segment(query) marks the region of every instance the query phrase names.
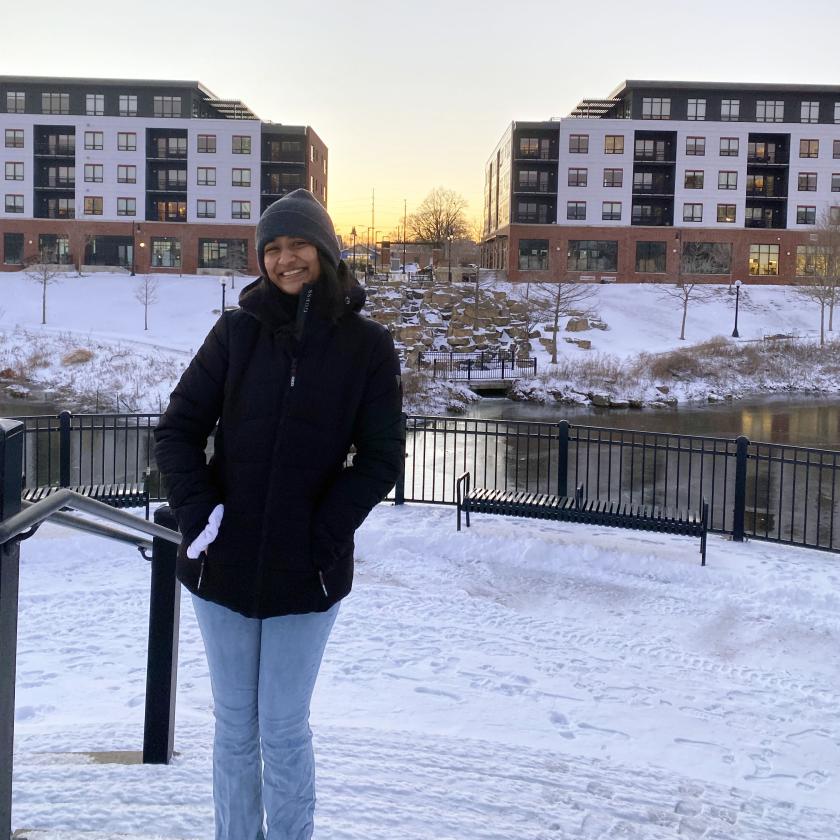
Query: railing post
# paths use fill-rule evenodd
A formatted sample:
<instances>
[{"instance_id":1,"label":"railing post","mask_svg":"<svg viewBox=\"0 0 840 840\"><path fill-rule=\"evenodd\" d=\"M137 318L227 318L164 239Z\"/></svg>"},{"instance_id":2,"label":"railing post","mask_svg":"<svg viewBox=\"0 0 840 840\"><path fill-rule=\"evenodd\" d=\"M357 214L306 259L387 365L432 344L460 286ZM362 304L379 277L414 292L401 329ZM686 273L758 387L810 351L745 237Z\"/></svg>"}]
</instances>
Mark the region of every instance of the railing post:
<instances>
[{"instance_id":1,"label":"railing post","mask_svg":"<svg viewBox=\"0 0 840 840\"><path fill-rule=\"evenodd\" d=\"M504 356L502 356L501 363L501 379L504 380L505 378L505 360Z\"/></svg>"},{"instance_id":2,"label":"railing post","mask_svg":"<svg viewBox=\"0 0 840 840\"><path fill-rule=\"evenodd\" d=\"M468 381L471 381L471 377L472 359L468 359L467 362L467 377Z\"/></svg>"},{"instance_id":3,"label":"railing post","mask_svg":"<svg viewBox=\"0 0 840 840\"><path fill-rule=\"evenodd\" d=\"M406 458L405 445L405 441L407 441L407 416L404 412L402 415L404 448L403 449L403 457L400 472L395 485L395 505L403 505L405 502L405 462Z\"/></svg>"},{"instance_id":4,"label":"railing post","mask_svg":"<svg viewBox=\"0 0 840 840\"><path fill-rule=\"evenodd\" d=\"M60 470L59 483L59 487L70 487L71 450L71 434L72 416L70 412L65 410L59 414L59 466Z\"/></svg>"},{"instance_id":5,"label":"railing post","mask_svg":"<svg viewBox=\"0 0 840 840\"><path fill-rule=\"evenodd\" d=\"M557 495L563 497L567 496L568 484L567 485L568 462L569 426L569 421L563 420L558 423L558 456L557 479Z\"/></svg>"},{"instance_id":6,"label":"railing post","mask_svg":"<svg viewBox=\"0 0 840 840\"><path fill-rule=\"evenodd\" d=\"M16 539L0 547L0 838L11 838L12 789L16 661L19 576L19 541ZM19 512L21 507L21 479L23 463L23 441L24 425L19 421L1 419L0 424L0 522Z\"/></svg>"},{"instance_id":7,"label":"railing post","mask_svg":"<svg viewBox=\"0 0 840 840\"><path fill-rule=\"evenodd\" d=\"M742 542L744 538L744 530L746 499L747 466L749 439L744 436L739 436L736 440L736 455L733 521L733 541Z\"/></svg>"},{"instance_id":8,"label":"railing post","mask_svg":"<svg viewBox=\"0 0 840 840\"><path fill-rule=\"evenodd\" d=\"M143 751L143 764L169 764L174 746L174 735L180 603L180 584L174 575L178 546L160 538L153 538L146 694ZM177 523L168 506L162 506L155 511L154 522L172 530L177 530Z\"/></svg>"}]
</instances>

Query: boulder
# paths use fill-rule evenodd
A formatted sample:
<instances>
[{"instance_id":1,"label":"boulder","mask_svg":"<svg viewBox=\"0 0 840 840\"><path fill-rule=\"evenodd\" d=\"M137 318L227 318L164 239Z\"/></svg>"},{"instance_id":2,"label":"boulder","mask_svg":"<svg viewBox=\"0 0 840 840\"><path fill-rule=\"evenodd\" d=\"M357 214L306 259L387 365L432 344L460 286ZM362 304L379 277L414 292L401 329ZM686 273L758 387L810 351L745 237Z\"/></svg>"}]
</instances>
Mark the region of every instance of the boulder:
<instances>
[{"instance_id":1,"label":"boulder","mask_svg":"<svg viewBox=\"0 0 840 840\"><path fill-rule=\"evenodd\" d=\"M609 407L611 404L611 399L609 395L597 393L589 393L588 397L592 405L599 407Z\"/></svg>"},{"instance_id":2,"label":"boulder","mask_svg":"<svg viewBox=\"0 0 840 840\"><path fill-rule=\"evenodd\" d=\"M566 331L574 332L581 331L585 331L590 328L588 319L584 317L583 318L573 317L575 318L570 318L566 325Z\"/></svg>"}]
</instances>

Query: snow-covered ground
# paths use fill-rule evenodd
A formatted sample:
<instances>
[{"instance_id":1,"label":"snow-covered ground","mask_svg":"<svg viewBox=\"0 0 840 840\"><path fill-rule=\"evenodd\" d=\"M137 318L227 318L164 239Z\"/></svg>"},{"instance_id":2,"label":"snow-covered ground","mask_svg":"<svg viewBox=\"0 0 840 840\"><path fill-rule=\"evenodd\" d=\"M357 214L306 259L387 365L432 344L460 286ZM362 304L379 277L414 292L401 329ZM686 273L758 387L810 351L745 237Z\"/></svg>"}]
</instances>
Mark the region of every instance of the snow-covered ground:
<instances>
[{"instance_id":1,"label":"snow-covered ground","mask_svg":"<svg viewBox=\"0 0 840 840\"><path fill-rule=\"evenodd\" d=\"M359 531L355 590L343 605L325 660L313 707L319 783L316 839L331 840L544 840L551 838L702 838L706 840L835 840L840 819L840 572L835 555L756 542L736 544L711 536L708 567L700 567L697 540L476 514L472 528L456 534L453 508L382 505ZM139 749L142 736L149 567L134 551L48 524L22 545L14 826L54 830L43 837L74 840L80 830L206 839L211 836L211 700L206 666L190 603L182 606L175 761L169 766L96 764L79 752Z\"/></svg>"},{"instance_id":2,"label":"snow-covered ground","mask_svg":"<svg viewBox=\"0 0 840 840\"><path fill-rule=\"evenodd\" d=\"M41 289L22 272L3 274L4 297L0 311L0 377L22 371L26 378L58 390L58 397L74 394L89 407L158 411L165 406L174 383L220 313L222 289L216 276L150 275L156 285L156 302L149 307L149 329L144 331L144 311L135 295L147 276L131 277L125 274L95 273L80 277L69 272L47 290L47 326L41 326ZM679 303L664 297L662 287L652 284L593 285L592 309L609 329L567 334L592 341L591 351L560 340L560 362L591 362L595 367L628 365L641 353L661 353L730 334L734 321L734 298L723 286L715 287L709 299L689 305L685 342L679 340L681 309ZM816 304L801 299L790 287L745 285L740 291L739 344L748 345L770 335L793 335L804 342L818 338L819 314ZM718 375L669 385L669 395L680 400L696 399L725 387L739 395L749 386L761 390L812 390L834 393L840 390L840 377L833 369L814 375L807 364L783 369L783 375L757 376L754 371L722 381ZM552 393L572 389L584 371L562 374L559 368L556 380L539 381L523 395L535 399L553 398ZM608 391L648 399L663 396L656 388L658 381L632 382L620 371ZM455 400L452 394L424 394L407 408L434 413ZM551 373L548 353L534 340L539 370ZM227 303L233 303L248 278L236 278L236 289L227 288Z\"/></svg>"}]
</instances>

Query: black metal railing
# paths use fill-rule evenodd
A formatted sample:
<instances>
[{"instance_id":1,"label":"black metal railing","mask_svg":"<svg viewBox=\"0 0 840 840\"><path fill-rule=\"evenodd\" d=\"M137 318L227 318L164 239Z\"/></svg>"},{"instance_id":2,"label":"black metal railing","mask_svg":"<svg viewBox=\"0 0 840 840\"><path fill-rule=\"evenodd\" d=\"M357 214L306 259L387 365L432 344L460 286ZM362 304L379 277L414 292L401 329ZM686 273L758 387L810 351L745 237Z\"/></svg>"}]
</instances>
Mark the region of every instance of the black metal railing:
<instances>
[{"instance_id":1,"label":"black metal railing","mask_svg":"<svg viewBox=\"0 0 840 840\"><path fill-rule=\"evenodd\" d=\"M708 437L573 425L565 421L555 423L418 416L406 418L407 445L406 469L394 496L407 501L454 504L456 476L469 469L476 486L565 495L568 489L584 483L588 497L693 510L706 498L710 504L710 528L714 531L840 552L840 451L753 442L745 438ZM145 481L151 501L165 500L165 490L154 461L152 434L158 414L63 415L56 417L24 417L24 477L25 487ZM487 378L500 378L491 366L499 357L484 358ZM425 353L434 362L446 362L447 353ZM475 364L466 369L477 379ZM457 358L476 354L451 354Z\"/></svg>"},{"instance_id":2,"label":"black metal railing","mask_svg":"<svg viewBox=\"0 0 840 840\"><path fill-rule=\"evenodd\" d=\"M45 520L137 546L152 565L150 597L146 692L142 760L152 764L169 763L173 753L180 595L180 588L175 575L176 553L180 538L174 517L166 506L155 511L154 524L122 510L118 510L65 488L34 504L26 504L21 500L20 479L24 465L25 426L22 421L2 419L0 423L0 837L11 837L15 692L20 573L20 543L30 537ZM67 508L91 514L121 527L65 512Z\"/></svg>"}]
</instances>

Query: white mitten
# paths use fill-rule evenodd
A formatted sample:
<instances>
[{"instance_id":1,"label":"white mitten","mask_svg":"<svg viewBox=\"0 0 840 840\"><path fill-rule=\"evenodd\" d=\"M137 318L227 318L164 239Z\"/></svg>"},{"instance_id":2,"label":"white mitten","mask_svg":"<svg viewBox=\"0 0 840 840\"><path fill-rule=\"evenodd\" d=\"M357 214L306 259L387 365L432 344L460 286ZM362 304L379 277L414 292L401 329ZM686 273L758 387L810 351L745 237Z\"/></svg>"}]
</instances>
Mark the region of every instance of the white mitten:
<instances>
[{"instance_id":1,"label":"white mitten","mask_svg":"<svg viewBox=\"0 0 840 840\"><path fill-rule=\"evenodd\" d=\"M187 548L186 554L189 559L197 559L217 537L219 528L221 524L224 512L224 504L219 504L212 511L208 519L208 523L204 529Z\"/></svg>"}]
</instances>

